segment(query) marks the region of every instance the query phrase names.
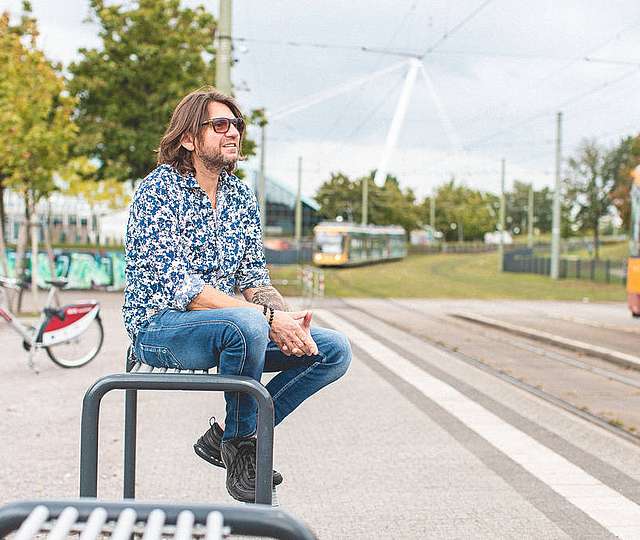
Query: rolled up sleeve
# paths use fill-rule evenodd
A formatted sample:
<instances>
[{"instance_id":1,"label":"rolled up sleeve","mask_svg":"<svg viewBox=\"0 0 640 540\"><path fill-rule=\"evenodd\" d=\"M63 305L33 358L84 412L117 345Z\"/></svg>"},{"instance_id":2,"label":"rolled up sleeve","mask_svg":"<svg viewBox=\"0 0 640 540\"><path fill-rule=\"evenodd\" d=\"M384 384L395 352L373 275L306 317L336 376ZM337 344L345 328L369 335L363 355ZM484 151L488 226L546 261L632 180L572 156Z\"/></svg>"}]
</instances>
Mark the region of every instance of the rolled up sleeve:
<instances>
[{"instance_id":1,"label":"rolled up sleeve","mask_svg":"<svg viewBox=\"0 0 640 540\"><path fill-rule=\"evenodd\" d=\"M140 271L145 274L146 287L150 288L151 296L158 300L164 299L170 308L185 311L193 299L203 290L205 283L198 274L191 273L181 247L177 218L167 201L160 192L151 190L139 190L132 204L127 232L130 249L135 254L136 262Z\"/></svg>"},{"instance_id":2,"label":"rolled up sleeve","mask_svg":"<svg viewBox=\"0 0 640 540\"><path fill-rule=\"evenodd\" d=\"M263 245L259 211L257 203L253 195L249 200L248 211L244 220L246 233L245 242L245 250L243 256L236 274L236 287L241 292L246 289L251 288L271 285L270 277L266 264Z\"/></svg>"}]
</instances>

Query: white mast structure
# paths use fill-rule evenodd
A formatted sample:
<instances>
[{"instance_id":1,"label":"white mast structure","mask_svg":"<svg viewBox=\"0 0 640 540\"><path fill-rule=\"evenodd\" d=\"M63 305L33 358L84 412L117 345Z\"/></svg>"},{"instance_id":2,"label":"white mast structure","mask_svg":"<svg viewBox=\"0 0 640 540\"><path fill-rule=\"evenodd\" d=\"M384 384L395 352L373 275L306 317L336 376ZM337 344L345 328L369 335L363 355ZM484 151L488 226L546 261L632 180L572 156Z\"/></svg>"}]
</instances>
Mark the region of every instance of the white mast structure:
<instances>
[{"instance_id":1,"label":"white mast structure","mask_svg":"<svg viewBox=\"0 0 640 540\"><path fill-rule=\"evenodd\" d=\"M374 181L376 185L383 186L388 171L389 161L397 143L405 118L418 73L422 75L436 107L441 123L449 141L454 150L459 151L461 147L453 126L426 70L421 57L416 56L392 65L367 76L357 78L335 88L319 92L291 104L266 117L271 120L279 120L288 116L342 94L346 93L382 76L387 75L403 67L408 68L403 85L385 141L385 145L375 174ZM365 177L363 181L363 199L362 224L366 226L368 219L368 185Z\"/></svg>"}]
</instances>

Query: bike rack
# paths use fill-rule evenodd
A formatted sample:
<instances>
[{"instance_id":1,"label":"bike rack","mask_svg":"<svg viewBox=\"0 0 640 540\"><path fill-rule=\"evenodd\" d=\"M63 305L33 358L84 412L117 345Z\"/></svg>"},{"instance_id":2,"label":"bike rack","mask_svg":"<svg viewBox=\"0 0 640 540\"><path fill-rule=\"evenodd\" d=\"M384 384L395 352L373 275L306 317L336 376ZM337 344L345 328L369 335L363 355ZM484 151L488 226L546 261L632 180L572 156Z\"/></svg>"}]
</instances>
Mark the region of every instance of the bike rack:
<instances>
[{"instance_id":1,"label":"bike rack","mask_svg":"<svg viewBox=\"0 0 640 540\"><path fill-rule=\"evenodd\" d=\"M273 501L272 484L273 455L274 405L270 395L263 385L248 377L211 374L205 371L197 372L193 370L171 370L142 373L135 371L128 359L127 367L131 372L108 375L95 382L86 393L83 400L81 425L80 472L80 497L97 497L99 409L102 397L112 390L125 390L124 478L124 498L135 499L137 404L137 390L221 391L240 392L251 395L257 401L257 434L256 479L256 503L271 505ZM134 364L139 367L144 364ZM152 370L151 366L144 366Z\"/></svg>"},{"instance_id":2,"label":"bike rack","mask_svg":"<svg viewBox=\"0 0 640 540\"><path fill-rule=\"evenodd\" d=\"M39 500L15 502L0 508L0 537L4 538L13 531L17 531L15 538L20 540L35 539L40 531L48 531L52 533L49 537L66 538L69 533L82 533L82 539L97 540L107 534L120 538L139 537L144 534L154 538L190 538L222 539L229 532L234 535L269 537L285 540L312 540L316 537L302 522L282 510L263 506L216 505L212 506L188 504L152 504L133 501L113 502L96 501L92 499L53 501Z\"/></svg>"}]
</instances>

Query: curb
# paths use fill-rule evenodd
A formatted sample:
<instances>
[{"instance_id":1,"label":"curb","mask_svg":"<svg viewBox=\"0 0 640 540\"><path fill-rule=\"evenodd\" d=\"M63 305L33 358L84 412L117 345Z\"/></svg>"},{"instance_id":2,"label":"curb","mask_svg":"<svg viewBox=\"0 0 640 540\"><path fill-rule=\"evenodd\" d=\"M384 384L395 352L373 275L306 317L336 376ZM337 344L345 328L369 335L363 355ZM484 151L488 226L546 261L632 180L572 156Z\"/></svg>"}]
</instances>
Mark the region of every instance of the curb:
<instances>
[{"instance_id":1,"label":"curb","mask_svg":"<svg viewBox=\"0 0 640 540\"><path fill-rule=\"evenodd\" d=\"M614 350L559 336L545 332L515 325L472 313L463 312L461 313L452 313L451 316L471 322L499 329L507 332L554 345L574 351L582 352L592 356L597 357L624 367L640 371L640 358L635 356L620 352Z\"/></svg>"}]
</instances>

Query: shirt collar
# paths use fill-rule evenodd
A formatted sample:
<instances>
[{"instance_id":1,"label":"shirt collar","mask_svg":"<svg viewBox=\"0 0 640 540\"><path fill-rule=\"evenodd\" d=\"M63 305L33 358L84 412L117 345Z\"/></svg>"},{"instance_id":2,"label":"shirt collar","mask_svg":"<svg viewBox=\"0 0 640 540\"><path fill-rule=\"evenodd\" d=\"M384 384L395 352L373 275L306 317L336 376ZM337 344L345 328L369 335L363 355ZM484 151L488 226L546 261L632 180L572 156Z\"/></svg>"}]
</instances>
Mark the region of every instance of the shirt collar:
<instances>
[{"instance_id":1,"label":"shirt collar","mask_svg":"<svg viewBox=\"0 0 640 540\"><path fill-rule=\"evenodd\" d=\"M185 175L181 175L176 171L178 182L182 187L190 189L200 189L200 186L195 177L192 173L188 173ZM219 184L221 187L225 187L229 184L231 184L237 181L237 177L223 169L219 176Z\"/></svg>"}]
</instances>

